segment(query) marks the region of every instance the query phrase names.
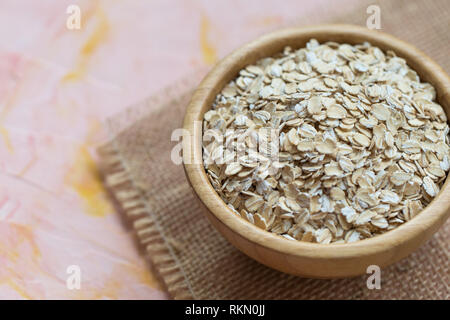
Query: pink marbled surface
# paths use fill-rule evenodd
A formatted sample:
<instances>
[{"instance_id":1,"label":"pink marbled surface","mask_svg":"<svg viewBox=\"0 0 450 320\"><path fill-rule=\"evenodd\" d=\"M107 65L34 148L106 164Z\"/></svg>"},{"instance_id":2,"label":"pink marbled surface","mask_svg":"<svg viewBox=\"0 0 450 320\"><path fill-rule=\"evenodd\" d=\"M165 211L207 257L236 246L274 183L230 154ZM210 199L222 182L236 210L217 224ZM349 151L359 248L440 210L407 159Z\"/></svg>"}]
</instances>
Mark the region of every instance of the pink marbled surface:
<instances>
[{"instance_id":1,"label":"pink marbled surface","mask_svg":"<svg viewBox=\"0 0 450 320\"><path fill-rule=\"evenodd\" d=\"M301 1L297 0L275 1L198 1L136 0L132 1L2 0L0 4L0 299L162 299L167 298L134 244L133 239L111 204L99 179L93 149L108 137L104 120L123 110L126 106L154 93L200 67L207 67L233 49L264 31L275 28L309 12L327 7L332 0ZM81 7L82 22L80 31L66 29L66 9L71 3ZM66 268L71 265L81 266L81 290L68 290L66 286ZM348 5L353 1L347 0L339 3Z\"/></svg>"}]
</instances>

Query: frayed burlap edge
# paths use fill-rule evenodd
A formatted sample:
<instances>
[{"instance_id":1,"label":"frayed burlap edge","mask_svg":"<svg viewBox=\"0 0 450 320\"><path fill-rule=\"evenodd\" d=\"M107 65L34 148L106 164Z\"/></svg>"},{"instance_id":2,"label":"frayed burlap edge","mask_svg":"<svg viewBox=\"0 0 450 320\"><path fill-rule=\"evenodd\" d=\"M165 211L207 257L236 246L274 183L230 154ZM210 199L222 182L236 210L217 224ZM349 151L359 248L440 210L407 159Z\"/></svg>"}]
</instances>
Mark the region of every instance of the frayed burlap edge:
<instances>
[{"instance_id":1,"label":"frayed burlap edge","mask_svg":"<svg viewBox=\"0 0 450 320\"><path fill-rule=\"evenodd\" d=\"M101 161L100 171L102 175L105 185L115 199L120 211L131 224L140 244L144 249L146 254L151 261L159 277L164 283L170 296L175 299L194 299L192 292L189 288L184 273L166 241L161 230L153 218L150 210L147 205L142 194L134 184L131 175L113 142L110 142L98 148L97 151Z\"/></svg>"}]
</instances>

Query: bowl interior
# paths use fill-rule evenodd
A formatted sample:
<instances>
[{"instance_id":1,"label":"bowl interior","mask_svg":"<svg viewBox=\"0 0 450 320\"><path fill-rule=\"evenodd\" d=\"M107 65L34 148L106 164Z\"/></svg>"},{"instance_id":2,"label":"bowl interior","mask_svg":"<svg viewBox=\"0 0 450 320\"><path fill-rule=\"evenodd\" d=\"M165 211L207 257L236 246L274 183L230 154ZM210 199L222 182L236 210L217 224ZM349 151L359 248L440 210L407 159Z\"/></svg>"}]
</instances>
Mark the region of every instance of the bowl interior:
<instances>
[{"instance_id":1,"label":"bowl interior","mask_svg":"<svg viewBox=\"0 0 450 320\"><path fill-rule=\"evenodd\" d=\"M228 82L235 78L242 68L262 58L270 56L282 51L284 47L289 46L295 49L304 47L312 37L321 42L332 41L340 43L359 44L367 41L385 51L392 50L407 61L408 65L418 73L422 81L430 82L436 88L437 98L448 116L450 112L450 79L441 68L422 52L410 45L390 35L360 27L348 25L323 25L310 27L286 29L266 35L238 49L219 62L201 83L194 95L186 113L184 126L193 136L193 151L185 167L190 182L200 199L213 214L218 219L235 232L254 243L292 255L334 257L350 256L362 251L368 254L395 247L405 242L418 244L424 241L448 218L450 205L448 198L449 183L447 178L440 192L424 210L411 220L394 229L383 234L356 242L343 244L320 244L289 240L259 228L234 214L227 206L213 188L208 179L202 163L194 162L192 156L202 160L201 140L202 136L201 127L194 128L193 121L202 121L204 113L209 110L216 96Z\"/></svg>"}]
</instances>

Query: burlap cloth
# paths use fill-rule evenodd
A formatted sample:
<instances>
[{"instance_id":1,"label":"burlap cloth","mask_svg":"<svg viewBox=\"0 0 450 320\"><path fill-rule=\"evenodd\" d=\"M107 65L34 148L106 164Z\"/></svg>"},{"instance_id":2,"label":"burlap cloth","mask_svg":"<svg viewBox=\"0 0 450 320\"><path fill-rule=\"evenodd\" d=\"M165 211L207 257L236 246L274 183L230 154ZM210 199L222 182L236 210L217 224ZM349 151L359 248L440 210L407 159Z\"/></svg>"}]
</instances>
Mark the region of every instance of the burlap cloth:
<instances>
[{"instance_id":1,"label":"burlap cloth","mask_svg":"<svg viewBox=\"0 0 450 320\"><path fill-rule=\"evenodd\" d=\"M188 184L181 165L176 165L171 161L170 152L177 142L171 142L172 130L181 127L183 114L195 86L205 72L201 70L161 93L129 108L123 113L110 120L109 125L114 138L111 142L99 149L102 171L105 177L105 183L116 200L120 209L135 228L138 239L145 249L171 296L177 299L449 299L449 246L450 222L446 223L434 237L414 253L396 264L382 270L382 290L368 290L366 284L367 275L350 279L322 280L298 278L272 270L252 260L230 245L209 223L202 213L202 208ZM450 4L449 0L431 1L405 1L383 1L377 4L381 7L382 30L414 44L435 59L448 73L450 69ZM344 16L330 18L331 13L325 9L313 16L303 17L298 25L326 22L339 22L366 25L366 7L374 1L362 4Z\"/></svg>"}]
</instances>

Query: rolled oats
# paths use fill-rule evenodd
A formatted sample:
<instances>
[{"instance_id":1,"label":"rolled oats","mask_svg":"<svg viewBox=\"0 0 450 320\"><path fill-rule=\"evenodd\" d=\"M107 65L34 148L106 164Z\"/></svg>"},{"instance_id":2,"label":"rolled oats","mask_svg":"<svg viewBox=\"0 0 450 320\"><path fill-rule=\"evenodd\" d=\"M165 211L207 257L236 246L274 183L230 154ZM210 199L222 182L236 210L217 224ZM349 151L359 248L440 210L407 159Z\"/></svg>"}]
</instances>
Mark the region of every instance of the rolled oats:
<instances>
[{"instance_id":1,"label":"rolled oats","mask_svg":"<svg viewBox=\"0 0 450 320\"><path fill-rule=\"evenodd\" d=\"M279 55L262 59L246 68L217 95L211 110L205 113L203 127L205 134L212 130L225 139L204 139L203 152L205 168L212 185L228 206L238 215L262 229L278 234L287 239L323 243L341 243L358 241L384 233L415 217L439 192L450 166L449 130L446 114L435 100L436 92L430 84L421 82L416 72L409 67L404 60L390 51L386 53L368 43L353 45L330 42L321 44L312 38L304 48L293 50L287 46ZM276 135L269 135L265 129L276 130Z\"/></svg>"}]
</instances>

